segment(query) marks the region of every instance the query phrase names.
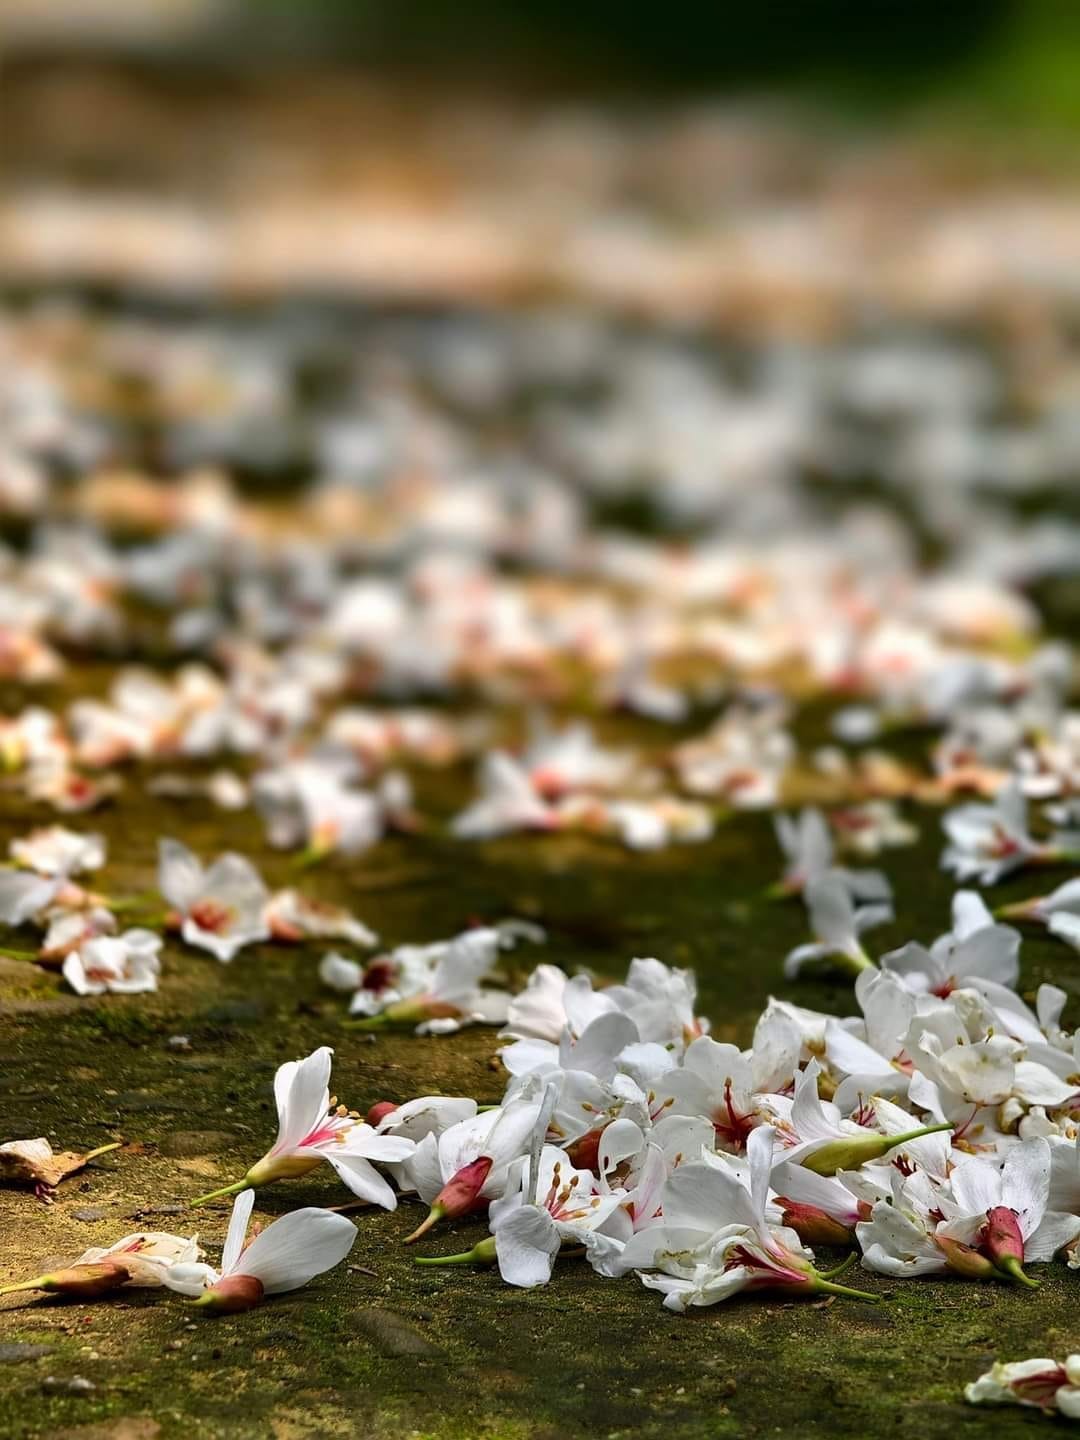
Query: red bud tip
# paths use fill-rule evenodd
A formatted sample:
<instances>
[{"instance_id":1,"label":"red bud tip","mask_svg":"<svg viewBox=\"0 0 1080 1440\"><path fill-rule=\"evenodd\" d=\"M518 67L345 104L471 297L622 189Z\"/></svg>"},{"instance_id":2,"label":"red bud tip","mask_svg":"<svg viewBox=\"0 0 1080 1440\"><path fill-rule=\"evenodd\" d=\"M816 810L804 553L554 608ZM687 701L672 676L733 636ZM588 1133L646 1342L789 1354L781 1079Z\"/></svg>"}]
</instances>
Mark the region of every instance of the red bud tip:
<instances>
[{"instance_id":1,"label":"red bud tip","mask_svg":"<svg viewBox=\"0 0 1080 1440\"><path fill-rule=\"evenodd\" d=\"M396 1103L386 1100L382 1100L372 1105L365 1116L365 1122L373 1127L378 1125L388 1115L393 1113L399 1108Z\"/></svg>"},{"instance_id":2,"label":"red bud tip","mask_svg":"<svg viewBox=\"0 0 1080 1440\"><path fill-rule=\"evenodd\" d=\"M42 1276L38 1288L51 1293L57 1293L90 1299L117 1289L129 1280L131 1272L119 1262L108 1260L98 1262L76 1265Z\"/></svg>"},{"instance_id":3,"label":"red bud tip","mask_svg":"<svg viewBox=\"0 0 1080 1440\"><path fill-rule=\"evenodd\" d=\"M567 1148L568 1157L575 1168L598 1173L598 1150L603 1131L603 1126L589 1131Z\"/></svg>"},{"instance_id":4,"label":"red bud tip","mask_svg":"<svg viewBox=\"0 0 1080 1440\"><path fill-rule=\"evenodd\" d=\"M434 1206L449 1218L455 1218L468 1213L477 1207L480 1194L491 1170L494 1161L489 1157L482 1156L459 1169L435 1197Z\"/></svg>"},{"instance_id":5,"label":"red bud tip","mask_svg":"<svg viewBox=\"0 0 1080 1440\"><path fill-rule=\"evenodd\" d=\"M819 1207L794 1201L779 1197L778 1202L781 1206L784 1225L795 1231L801 1240L808 1244L843 1245L850 1243L854 1233L853 1229L832 1217Z\"/></svg>"},{"instance_id":6,"label":"red bud tip","mask_svg":"<svg viewBox=\"0 0 1080 1440\"><path fill-rule=\"evenodd\" d=\"M1004 1206L997 1206L987 1211L987 1221L980 1236L982 1247L996 1267L1001 1268L1004 1261L1009 1260L1022 1264L1024 1259L1024 1241L1016 1212Z\"/></svg>"}]
</instances>

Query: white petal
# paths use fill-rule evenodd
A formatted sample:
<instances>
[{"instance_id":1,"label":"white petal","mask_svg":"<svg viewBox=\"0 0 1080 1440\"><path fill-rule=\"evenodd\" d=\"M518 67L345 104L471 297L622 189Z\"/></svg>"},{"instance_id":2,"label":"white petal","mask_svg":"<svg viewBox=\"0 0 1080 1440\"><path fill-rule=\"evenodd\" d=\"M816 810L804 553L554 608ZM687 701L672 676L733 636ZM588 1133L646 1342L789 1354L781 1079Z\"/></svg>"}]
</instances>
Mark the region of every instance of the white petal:
<instances>
[{"instance_id":1,"label":"white petal","mask_svg":"<svg viewBox=\"0 0 1080 1440\"><path fill-rule=\"evenodd\" d=\"M183 1262L165 1269L161 1277L164 1285L170 1289L185 1296L196 1298L202 1294L204 1290L216 1284L221 1276L209 1265L193 1262Z\"/></svg>"},{"instance_id":2,"label":"white petal","mask_svg":"<svg viewBox=\"0 0 1080 1440\"><path fill-rule=\"evenodd\" d=\"M260 1280L267 1295L296 1288L341 1262L355 1243L359 1231L347 1217L323 1209L305 1208L286 1215L272 1224L256 1238L243 1253L233 1273L253 1276Z\"/></svg>"},{"instance_id":3,"label":"white petal","mask_svg":"<svg viewBox=\"0 0 1080 1440\"><path fill-rule=\"evenodd\" d=\"M388 1210L394 1210L397 1205L397 1197L390 1185L383 1179L369 1162L362 1157L341 1152L333 1153L323 1151L325 1157L342 1180L354 1194Z\"/></svg>"},{"instance_id":4,"label":"white petal","mask_svg":"<svg viewBox=\"0 0 1080 1440\"><path fill-rule=\"evenodd\" d=\"M495 1231L496 1252L501 1276L506 1283L522 1288L529 1288L548 1283L560 1245L560 1239L556 1225L547 1211L539 1206L522 1206L507 1216Z\"/></svg>"},{"instance_id":5,"label":"white petal","mask_svg":"<svg viewBox=\"0 0 1080 1440\"><path fill-rule=\"evenodd\" d=\"M245 1190L236 1197L222 1253L222 1274L231 1274L242 1251L255 1199L254 1190Z\"/></svg>"},{"instance_id":6,"label":"white petal","mask_svg":"<svg viewBox=\"0 0 1080 1440\"><path fill-rule=\"evenodd\" d=\"M300 1062L288 1062L280 1067L275 1076L275 1095L279 1117L279 1134L276 1149L292 1149L315 1129L329 1108L329 1082L333 1050L323 1045Z\"/></svg>"},{"instance_id":7,"label":"white petal","mask_svg":"<svg viewBox=\"0 0 1080 1440\"><path fill-rule=\"evenodd\" d=\"M190 850L178 841L170 838L161 838L159 842L158 887L164 898L179 911L185 912L198 896L203 880L202 866Z\"/></svg>"}]
</instances>

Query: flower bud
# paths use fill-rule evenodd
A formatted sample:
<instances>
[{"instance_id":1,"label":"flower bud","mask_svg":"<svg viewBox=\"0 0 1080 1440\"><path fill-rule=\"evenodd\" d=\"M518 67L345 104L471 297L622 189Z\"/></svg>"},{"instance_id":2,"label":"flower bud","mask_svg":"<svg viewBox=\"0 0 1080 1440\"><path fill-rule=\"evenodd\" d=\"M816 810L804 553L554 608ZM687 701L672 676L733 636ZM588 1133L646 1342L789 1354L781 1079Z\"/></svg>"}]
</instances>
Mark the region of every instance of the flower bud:
<instances>
[{"instance_id":1,"label":"flower bud","mask_svg":"<svg viewBox=\"0 0 1080 1440\"><path fill-rule=\"evenodd\" d=\"M832 1217L819 1207L789 1200L778 1196L778 1203L782 1210L783 1224L794 1231L805 1244L842 1245L850 1243L854 1234L853 1228Z\"/></svg>"},{"instance_id":2,"label":"flower bud","mask_svg":"<svg viewBox=\"0 0 1080 1440\"><path fill-rule=\"evenodd\" d=\"M803 1167L820 1175L831 1176L840 1170L856 1170L864 1163L882 1158L892 1149L929 1134L952 1129L951 1124L946 1122L892 1135L869 1131L859 1135L846 1136L826 1143L806 1156L799 1162Z\"/></svg>"},{"instance_id":3,"label":"flower bud","mask_svg":"<svg viewBox=\"0 0 1080 1440\"><path fill-rule=\"evenodd\" d=\"M445 1018L457 1018L462 1014L459 1007L449 1002L430 995L408 997L389 1006L382 1013L389 1024L414 1025L427 1020Z\"/></svg>"},{"instance_id":4,"label":"flower bud","mask_svg":"<svg viewBox=\"0 0 1080 1440\"><path fill-rule=\"evenodd\" d=\"M986 1279L992 1277L995 1272L992 1262L978 1250L960 1241L940 1235L934 1235L935 1243L944 1255L950 1271L970 1279Z\"/></svg>"},{"instance_id":5,"label":"flower bud","mask_svg":"<svg viewBox=\"0 0 1080 1440\"><path fill-rule=\"evenodd\" d=\"M31 1280L1 1287L0 1294L32 1290L69 1295L85 1299L92 1299L123 1286L130 1278L130 1272L121 1262L110 1260L104 1260L99 1262L80 1264L42 1275Z\"/></svg>"},{"instance_id":6,"label":"flower bud","mask_svg":"<svg viewBox=\"0 0 1080 1440\"><path fill-rule=\"evenodd\" d=\"M1023 1272L1024 1242L1016 1212L1004 1206L996 1206L987 1211L987 1222L980 1234L982 1246L994 1266L999 1272L1033 1288L1039 1284Z\"/></svg>"},{"instance_id":7,"label":"flower bud","mask_svg":"<svg viewBox=\"0 0 1080 1440\"><path fill-rule=\"evenodd\" d=\"M386 1100L374 1103L369 1109L365 1117L365 1123L373 1127L377 1126L384 1119L399 1108L397 1104Z\"/></svg>"},{"instance_id":8,"label":"flower bud","mask_svg":"<svg viewBox=\"0 0 1080 1440\"><path fill-rule=\"evenodd\" d=\"M195 1306L214 1314L232 1314L250 1310L260 1304L263 1298L264 1286L256 1277L245 1275L230 1275L224 1277L214 1286L209 1288L195 1302Z\"/></svg>"},{"instance_id":9,"label":"flower bud","mask_svg":"<svg viewBox=\"0 0 1080 1440\"><path fill-rule=\"evenodd\" d=\"M467 1213L474 1208L494 1162L489 1156L481 1156L457 1171L437 1195L434 1203L451 1219Z\"/></svg>"},{"instance_id":10,"label":"flower bud","mask_svg":"<svg viewBox=\"0 0 1080 1440\"><path fill-rule=\"evenodd\" d=\"M441 1218L454 1218L468 1213L477 1207L481 1191L493 1166L493 1160L486 1156L482 1156L459 1169L442 1188L431 1205L428 1216L417 1229L405 1241L406 1245L412 1243L425 1233Z\"/></svg>"},{"instance_id":11,"label":"flower bud","mask_svg":"<svg viewBox=\"0 0 1080 1440\"><path fill-rule=\"evenodd\" d=\"M567 1147L567 1155L575 1168L598 1173L598 1151L604 1127L598 1127L587 1132Z\"/></svg>"}]
</instances>

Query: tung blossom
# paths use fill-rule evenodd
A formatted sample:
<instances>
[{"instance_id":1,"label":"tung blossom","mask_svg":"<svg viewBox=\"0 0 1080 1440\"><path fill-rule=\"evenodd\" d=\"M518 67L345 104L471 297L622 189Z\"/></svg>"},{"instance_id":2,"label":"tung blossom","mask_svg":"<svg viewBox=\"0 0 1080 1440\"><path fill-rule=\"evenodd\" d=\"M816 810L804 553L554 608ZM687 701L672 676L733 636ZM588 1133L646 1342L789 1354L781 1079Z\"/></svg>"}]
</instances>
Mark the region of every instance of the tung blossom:
<instances>
[{"instance_id":1,"label":"tung blossom","mask_svg":"<svg viewBox=\"0 0 1080 1440\"><path fill-rule=\"evenodd\" d=\"M795 978L807 962L820 959L832 959L856 973L873 965L859 938L866 930L893 920L892 908L886 903L875 903L857 907L847 883L835 872L829 872L807 886L805 895L814 941L792 949L784 960L784 974L788 979Z\"/></svg>"},{"instance_id":2,"label":"tung blossom","mask_svg":"<svg viewBox=\"0 0 1080 1440\"><path fill-rule=\"evenodd\" d=\"M101 835L80 833L55 825L33 831L27 836L13 840L9 846L9 853L15 864L44 876L68 876L98 869L105 863L106 851L105 841Z\"/></svg>"},{"instance_id":3,"label":"tung blossom","mask_svg":"<svg viewBox=\"0 0 1080 1440\"><path fill-rule=\"evenodd\" d=\"M981 885L993 885L1014 871L1030 865L1054 863L1076 858L1080 853L1080 832L1056 831L1046 842L1033 838L1028 831L1027 801L1018 783L1011 779L998 793L993 804L971 803L947 812L942 822L949 842L942 855L941 864L961 881L974 880Z\"/></svg>"},{"instance_id":4,"label":"tung blossom","mask_svg":"<svg viewBox=\"0 0 1080 1440\"><path fill-rule=\"evenodd\" d=\"M410 1159L416 1147L411 1139L381 1133L331 1098L329 1091L332 1049L322 1046L304 1059L285 1063L276 1072L274 1088L279 1120L279 1135L274 1145L239 1181L199 1197L193 1204L287 1178L305 1175L325 1160L354 1194L364 1200L390 1210L396 1208L397 1198L389 1184L374 1169L373 1161L392 1163Z\"/></svg>"},{"instance_id":5,"label":"tung blossom","mask_svg":"<svg viewBox=\"0 0 1080 1440\"><path fill-rule=\"evenodd\" d=\"M236 1198L223 1250L220 1271L194 1260L177 1262L165 1270L162 1279L168 1288L196 1300L196 1305L212 1313L223 1314L242 1312L260 1304L264 1296L296 1289L340 1263L351 1250L359 1232L348 1218L324 1209L309 1207L293 1211L272 1223L244 1244L255 1196L249 1191Z\"/></svg>"},{"instance_id":6,"label":"tung blossom","mask_svg":"<svg viewBox=\"0 0 1080 1440\"><path fill-rule=\"evenodd\" d=\"M1050 933L1065 941L1075 949L1080 950L1080 876L1065 882L1047 894L1001 907L996 913L1001 917L1043 924Z\"/></svg>"},{"instance_id":7,"label":"tung blossom","mask_svg":"<svg viewBox=\"0 0 1080 1440\"><path fill-rule=\"evenodd\" d=\"M123 1287L151 1287L166 1284L165 1275L172 1265L196 1263L201 1253L197 1236L185 1238L162 1232L144 1232L123 1237L108 1248L94 1247L86 1251L68 1266L28 1280L0 1287L0 1294L35 1290L69 1295L82 1299L90 1299Z\"/></svg>"},{"instance_id":8,"label":"tung blossom","mask_svg":"<svg viewBox=\"0 0 1080 1440\"><path fill-rule=\"evenodd\" d=\"M162 839L159 843L158 885L162 895L176 913L176 923L184 940L190 945L208 950L221 962L228 963L244 946L268 939L270 933L265 916L269 896L263 881L249 860L235 853L225 853L205 869L187 847L172 839Z\"/></svg>"},{"instance_id":9,"label":"tung blossom","mask_svg":"<svg viewBox=\"0 0 1080 1440\"><path fill-rule=\"evenodd\" d=\"M62 967L64 978L78 995L97 995L107 992L130 994L156 991L160 969L159 953L162 943L161 937L149 930L135 928L116 936L102 935L91 938L65 956Z\"/></svg>"},{"instance_id":10,"label":"tung blossom","mask_svg":"<svg viewBox=\"0 0 1080 1440\"><path fill-rule=\"evenodd\" d=\"M995 1362L991 1369L964 1387L964 1397L969 1403L991 1405L1015 1404L1058 1413L1071 1420L1080 1420L1080 1354L1071 1354L1062 1363L1048 1358L1035 1358L1014 1362Z\"/></svg>"}]
</instances>

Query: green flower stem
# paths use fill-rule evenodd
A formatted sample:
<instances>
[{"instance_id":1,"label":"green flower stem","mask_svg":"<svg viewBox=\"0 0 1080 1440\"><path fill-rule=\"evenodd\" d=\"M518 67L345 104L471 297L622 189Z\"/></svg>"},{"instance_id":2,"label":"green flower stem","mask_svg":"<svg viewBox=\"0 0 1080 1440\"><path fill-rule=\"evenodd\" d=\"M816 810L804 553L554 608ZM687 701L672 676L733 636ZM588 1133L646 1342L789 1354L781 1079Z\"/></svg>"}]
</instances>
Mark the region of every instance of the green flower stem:
<instances>
[{"instance_id":1,"label":"green flower stem","mask_svg":"<svg viewBox=\"0 0 1080 1440\"><path fill-rule=\"evenodd\" d=\"M213 1199L219 1198L239 1193L253 1187L245 1176L242 1180L205 1194L190 1201L189 1204L193 1207L201 1205Z\"/></svg>"}]
</instances>

